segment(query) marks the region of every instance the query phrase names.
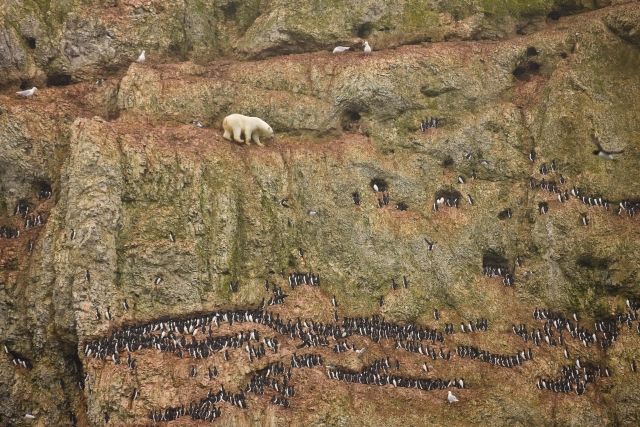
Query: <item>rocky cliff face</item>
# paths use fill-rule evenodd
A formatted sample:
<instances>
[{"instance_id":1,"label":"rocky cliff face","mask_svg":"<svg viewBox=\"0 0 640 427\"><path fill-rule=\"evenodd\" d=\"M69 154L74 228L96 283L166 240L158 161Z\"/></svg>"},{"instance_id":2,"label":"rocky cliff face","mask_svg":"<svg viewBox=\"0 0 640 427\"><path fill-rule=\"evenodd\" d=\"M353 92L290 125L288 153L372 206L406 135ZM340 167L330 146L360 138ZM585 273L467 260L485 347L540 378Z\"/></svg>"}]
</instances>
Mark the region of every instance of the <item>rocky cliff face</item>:
<instances>
[{"instance_id":1,"label":"rocky cliff face","mask_svg":"<svg viewBox=\"0 0 640 427\"><path fill-rule=\"evenodd\" d=\"M631 215L640 198L640 38L640 9L637 2L509 1L500 2L366 1L348 2L222 1L6 1L0 9L0 70L0 211L0 340L7 347L0 360L0 425L151 425L153 411L199 401L222 386L233 394L244 388L256 370L279 360L289 367L292 354L321 354L324 367L293 369L290 382L296 388L288 409L269 402L279 392L247 393L245 410L229 402L217 403L223 425L402 425L495 423L499 425L637 425L640 419L639 382L630 365L640 354L634 302L640 299L640 210ZM231 310L256 308L273 296L264 281L284 288L287 300L266 310L295 324L297 318L345 326L345 318L380 315L390 322L436 329L444 341L422 340L421 346L452 353L449 360L404 350L408 337L376 339L357 329L324 345L301 348L305 341L265 323L221 320L210 332L215 337L253 330L281 341L279 350L249 361L243 345L205 357L151 348L118 350L118 364L112 347L98 359L86 351L122 328ZM359 370L384 356L401 363L378 374L418 378L465 378L466 388L451 388L461 401L448 406L445 390L354 384L332 379L326 368ZM232 144L222 138L221 119L233 111L265 119L277 133L265 148ZM557 392L537 388L540 379L559 378L564 365L577 365L601 367L583 394ZM472 346L503 357L532 347L533 359L510 368L455 352L459 346ZM320 276L320 286L289 287L290 272L312 272ZM625 150L610 160L593 154L592 135L607 151ZM12 95L20 85L41 87L35 97L21 100ZM553 310L556 325L531 317L536 306ZM463 333L459 327L486 318L489 330ZM177 340L203 340L202 334L171 330ZM352 52L335 56L328 52L336 43L354 47ZM482 275L486 266L501 266L501 277ZM186 415L170 424L191 425L203 423ZM365 37L375 49L369 57L359 52ZM355 348L338 354L331 349L344 340ZM438 127L421 130L421 121L439 117ZM528 328L526 343L511 327L522 324ZM131 63L143 48L150 58L143 64ZM214 379L206 374L215 365L219 373ZM375 193L372 182L389 187ZM330 301L337 299L336 322ZM444 334L451 322L456 333Z\"/></svg>"}]
</instances>

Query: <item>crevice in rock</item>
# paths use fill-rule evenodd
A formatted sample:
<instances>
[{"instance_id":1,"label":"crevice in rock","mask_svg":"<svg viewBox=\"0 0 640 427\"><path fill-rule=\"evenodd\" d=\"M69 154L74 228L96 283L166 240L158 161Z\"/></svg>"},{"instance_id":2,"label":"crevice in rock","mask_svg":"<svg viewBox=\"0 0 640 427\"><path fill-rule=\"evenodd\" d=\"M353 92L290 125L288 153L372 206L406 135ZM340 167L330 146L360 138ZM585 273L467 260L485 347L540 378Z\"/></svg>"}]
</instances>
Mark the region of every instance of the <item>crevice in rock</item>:
<instances>
[{"instance_id":1,"label":"crevice in rock","mask_svg":"<svg viewBox=\"0 0 640 427\"><path fill-rule=\"evenodd\" d=\"M516 66L512 73L515 78L522 81L530 79L534 75L539 74L541 66L541 64L535 61L526 61L522 62Z\"/></svg>"},{"instance_id":2,"label":"crevice in rock","mask_svg":"<svg viewBox=\"0 0 640 427\"><path fill-rule=\"evenodd\" d=\"M36 42L37 42L35 38L26 36L25 35L24 40L29 49L35 49L37 44Z\"/></svg>"},{"instance_id":3,"label":"crevice in rock","mask_svg":"<svg viewBox=\"0 0 640 427\"><path fill-rule=\"evenodd\" d=\"M598 270L607 270L612 263L612 259L597 257L591 254L582 254L577 258L576 263L579 266L587 269Z\"/></svg>"},{"instance_id":4,"label":"crevice in rock","mask_svg":"<svg viewBox=\"0 0 640 427\"><path fill-rule=\"evenodd\" d=\"M72 79L71 75L63 73L55 73L47 76L46 82L47 86L66 86L72 84Z\"/></svg>"},{"instance_id":5,"label":"crevice in rock","mask_svg":"<svg viewBox=\"0 0 640 427\"><path fill-rule=\"evenodd\" d=\"M505 258L503 254L497 250L492 249L488 249L483 253L482 264L483 268L488 267L498 267L507 270L509 265L509 261Z\"/></svg>"},{"instance_id":6,"label":"crevice in rock","mask_svg":"<svg viewBox=\"0 0 640 427\"><path fill-rule=\"evenodd\" d=\"M341 119L341 125L342 129L346 131L353 130L353 126L358 124L362 118L361 113L355 110L347 110L343 112Z\"/></svg>"},{"instance_id":7,"label":"crevice in rock","mask_svg":"<svg viewBox=\"0 0 640 427\"><path fill-rule=\"evenodd\" d=\"M354 33L359 37L362 38L366 38L372 34L373 30L373 25L371 22L367 22L359 25L354 29Z\"/></svg>"}]
</instances>

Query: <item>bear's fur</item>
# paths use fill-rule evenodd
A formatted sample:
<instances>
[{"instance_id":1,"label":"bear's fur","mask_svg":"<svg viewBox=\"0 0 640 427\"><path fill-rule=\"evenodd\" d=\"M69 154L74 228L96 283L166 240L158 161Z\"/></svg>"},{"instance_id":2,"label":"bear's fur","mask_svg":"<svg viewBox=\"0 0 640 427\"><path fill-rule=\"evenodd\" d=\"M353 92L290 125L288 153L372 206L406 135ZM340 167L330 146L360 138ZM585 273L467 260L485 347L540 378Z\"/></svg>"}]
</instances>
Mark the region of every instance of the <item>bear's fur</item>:
<instances>
[{"instance_id":1,"label":"bear's fur","mask_svg":"<svg viewBox=\"0 0 640 427\"><path fill-rule=\"evenodd\" d=\"M231 140L231 135L236 142L242 143L241 134L244 134L244 142L249 146L251 139L259 146L263 146L259 138L260 136L267 137L272 137L274 133L271 127L266 122L259 118L246 116L239 114L231 114L224 118L223 123L223 128L224 132L223 137L228 140Z\"/></svg>"}]
</instances>

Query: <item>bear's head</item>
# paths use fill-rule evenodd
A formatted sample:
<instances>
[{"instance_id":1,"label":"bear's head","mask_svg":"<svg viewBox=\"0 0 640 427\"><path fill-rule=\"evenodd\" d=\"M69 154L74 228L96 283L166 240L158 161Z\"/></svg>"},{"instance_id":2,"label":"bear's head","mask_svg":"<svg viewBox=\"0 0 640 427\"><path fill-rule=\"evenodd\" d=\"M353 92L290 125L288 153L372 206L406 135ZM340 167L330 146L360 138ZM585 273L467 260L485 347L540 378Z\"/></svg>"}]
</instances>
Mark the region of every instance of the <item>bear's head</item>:
<instances>
[{"instance_id":1,"label":"bear's head","mask_svg":"<svg viewBox=\"0 0 640 427\"><path fill-rule=\"evenodd\" d=\"M267 125L266 129L264 131L266 137L273 137L274 133L273 128L272 130L271 126Z\"/></svg>"}]
</instances>

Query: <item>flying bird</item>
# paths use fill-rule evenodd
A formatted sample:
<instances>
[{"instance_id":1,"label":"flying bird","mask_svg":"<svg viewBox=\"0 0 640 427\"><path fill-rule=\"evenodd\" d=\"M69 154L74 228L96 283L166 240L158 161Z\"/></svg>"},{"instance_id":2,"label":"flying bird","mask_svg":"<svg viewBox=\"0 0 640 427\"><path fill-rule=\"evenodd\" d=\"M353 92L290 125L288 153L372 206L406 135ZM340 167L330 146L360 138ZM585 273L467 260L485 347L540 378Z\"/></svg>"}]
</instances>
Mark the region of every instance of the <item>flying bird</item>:
<instances>
[{"instance_id":1,"label":"flying bird","mask_svg":"<svg viewBox=\"0 0 640 427\"><path fill-rule=\"evenodd\" d=\"M19 96L27 98L33 96L38 90L35 86L30 89L16 92L16 95Z\"/></svg>"},{"instance_id":2,"label":"flying bird","mask_svg":"<svg viewBox=\"0 0 640 427\"><path fill-rule=\"evenodd\" d=\"M624 150L612 151L608 151L603 149L603 148L599 142L597 137L593 134L591 137L592 142L596 145L597 149L593 151L593 154L598 156L604 159L610 160L614 159L613 155L623 153Z\"/></svg>"}]
</instances>

